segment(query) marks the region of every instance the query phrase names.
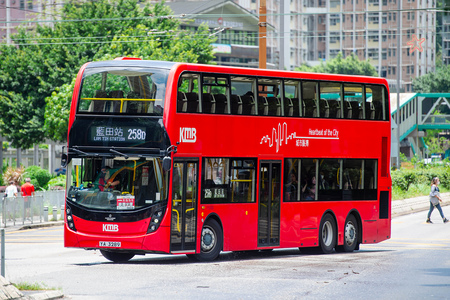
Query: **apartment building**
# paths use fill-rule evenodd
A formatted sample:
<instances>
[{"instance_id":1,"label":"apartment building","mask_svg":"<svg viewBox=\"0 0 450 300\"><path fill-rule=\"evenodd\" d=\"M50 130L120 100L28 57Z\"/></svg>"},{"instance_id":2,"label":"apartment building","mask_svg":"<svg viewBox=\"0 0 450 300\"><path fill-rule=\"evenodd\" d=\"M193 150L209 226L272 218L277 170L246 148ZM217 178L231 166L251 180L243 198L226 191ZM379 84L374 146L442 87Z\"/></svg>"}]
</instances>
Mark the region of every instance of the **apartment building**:
<instances>
[{"instance_id":1,"label":"apartment building","mask_svg":"<svg viewBox=\"0 0 450 300\"><path fill-rule=\"evenodd\" d=\"M340 52L345 57L353 53L361 60L370 59L371 64L377 69L379 76L387 78L390 83L392 91L396 91L398 71L400 75L400 91L412 92L412 79L435 70L436 50L436 0L428 0L397 0L267 0L268 21L276 28L275 36L268 42L268 46L284 54L284 65L278 66L283 69L292 69L304 63L312 65L334 58ZM243 7L257 14L259 5L258 0L234 0ZM450 37L446 40L450 46Z\"/></svg>"},{"instance_id":2,"label":"apartment building","mask_svg":"<svg viewBox=\"0 0 450 300\"><path fill-rule=\"evenodd\" d=\"M54 20L59 18L58 9L62 7L64 1L58 0L0 0L0 42L10 43L12 35L17 32L17 28L20 26L27 28L31 28L37 23Z\"/></svg>"},{"instance_id":3,"label":"apartment building","mask_svg":"<svg viewBox=\"0 0 450 300\"><path fill-rule=\"evenodd\" d=\"M400 92L412 92L412 78L434 71L436 58L436 0L266 0L267 14L267 22L271 28L267 34L267 59L268 67L291 70L305 63L312 65L334 58L340 52L345 57L353 53L361 60L369 60L378 72L379 76L387 78L393 92L397 91L397 82L400 82ZM258 41L257 37L260 0L232 0L236 5L230 5L231 0L191 1L167 0L167 4L178 13L196 12L198 21L205 20L212 22L210 27L225 27L229 28L218 33L217 62L222 64L256 66ZM22 20L47 20L57 16L54 10L64 1L52 0L0 0L0 39L7 40L18 24L31 26L35 23L17 23ZM444 62L450 62L450 37L444 33ZM446 19L444 26L450 26L450 19ZM192 26L186 22L183 26ZM231 25L226 27L223 22Z\"/></svg>"}]
</instances>

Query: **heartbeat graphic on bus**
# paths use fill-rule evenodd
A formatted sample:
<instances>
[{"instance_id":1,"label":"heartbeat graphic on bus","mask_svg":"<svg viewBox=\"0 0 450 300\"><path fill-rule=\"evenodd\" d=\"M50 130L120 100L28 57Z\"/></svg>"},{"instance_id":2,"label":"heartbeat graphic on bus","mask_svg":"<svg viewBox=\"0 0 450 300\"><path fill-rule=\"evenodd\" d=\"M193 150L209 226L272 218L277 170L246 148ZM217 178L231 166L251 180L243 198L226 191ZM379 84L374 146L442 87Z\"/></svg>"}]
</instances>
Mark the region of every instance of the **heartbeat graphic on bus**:
<instances>
[{"instance_id":1,"label":"heartbeat graphic on bus","mask_svg":"<svg viewBox=\"0 0 450 300\"><path fill-rule=\"evenodd\" d=\"M271 147L276 146L276 152L278 153L280 148L283 144L287 145L289 141L295 141L297 147L309 147L309 139L330 140L339 140L339 131L335 129L308 129L309 136L297 136L296 131L289 133L287 123L279 123L277 128L273 127L271 135L266 135L262 137L260 144L267 144Z\"/></svg>"}]
</instances>

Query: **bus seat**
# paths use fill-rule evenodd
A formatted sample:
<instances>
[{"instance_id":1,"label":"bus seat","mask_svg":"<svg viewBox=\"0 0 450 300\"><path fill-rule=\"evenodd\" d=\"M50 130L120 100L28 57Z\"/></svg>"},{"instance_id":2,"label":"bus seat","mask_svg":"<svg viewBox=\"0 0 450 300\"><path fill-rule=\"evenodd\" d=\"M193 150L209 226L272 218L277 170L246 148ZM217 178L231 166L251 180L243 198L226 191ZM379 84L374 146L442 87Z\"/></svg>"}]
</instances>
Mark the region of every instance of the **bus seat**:
<instances>
[{"instance_id":1,"label":"bus seat","mask_svg":"<svg viewBox=\"0 0 450 300\"><path fill-rule=\"evenodd\" d=\"M280 116L281 114L281 106L280 99L276 97L267 97L268 107L268 115L271 116Z\"/></svg>"},{"instance_id":2,"label":"bus seat","mask_svg":"<svg viewBox=\"0 0 450 300\"><path fill-rule=\"evenodd\" d=\"M143 113L144 111L143 106L143 102L141 101L127 101L129 100L125 101L124 102L122 110L122 111L128 113ZM130 92L127 94L127 98L130 99L137 99L141 98L138 92Z\"/></svg>"},{"instance_id":3,"label":"bus seat","mask_svg":"<svg viewBox=\"0 0 450 300\"><path fill-rule=\"evenodd\" d=\"M344 100L344 116L342 116L346 119L348 119L352 117L352 106L348 100Z\"/></svg>"},{"instance_id":4,"label":"bus seat","mask_svg":"<svg viewBox=\"0 0 450 300\"><path fill-rule=\"evenodd\" d=\"M382 108L382 103L379 101L374 101L371 103L373 103L375 111L374 120L381 120L383 119Z\"/></svg>"},{"instance_id":5,"label":"bus seat","mask_svg":"<svg viewBox=\"0 0 450 300\"><path fill-rule=\"evenodd\" d=\"M303 99L304 103L304 116L307 117L315 117L316 115L316 101L313 99Z\"/></svg>"},{"instance_id":6,"label":"bus seat","mask_svg":"<svg viewBox=\"0 0 450 300\"><path fill-rule=\"evenodd\" d=\"M298 117L299 115L300 117L300 102L298 98L293 98L289 99L291 100L293 106L292 109L292 116Z\"/></svg>"},{"instance_id":7,"label":"bus seat","mask_svg":"<svg viewBox=\"0 0 450 300\"><path fill-rule=\"evenodd\" d=\"M177 112L186 112L187 110L187 99L185 93L183 92L178 91L177 94Z\"/></svg>"},{"instance_id":8,"label":"bus seat","mask_svg":"<svg viewBox=\"0 0 450 300\"><path fill-rule=\"evenodd\" d=\"M293 103L291 99L289 98L284 98L284 116L293 116Z\"/></svg>"},{"instance_id":9,"label":"bus seat","mask_svg":"<svg viewBox=\"0 0 450 300\"><path fill-rule=\"evenodd\" d=\"M336 100L328 100L329 110L329 117L332 118L340 118L340 101Z\"/></svg>"},{"instance_id":10,"label":"bus seat","mask_svg":"<svg viewBox=\"0 0 450 300\"><path fill-rule=\"evenodd\" d=\"M373 120L375 115L375 110L374 106L372 102L366 102L365 105L365 118L368 120Z\"/></svg>"},{"instance_id":11,"label":"bus seat","mask_svg":"<svg viewBox=\"0 0 450 300\"><path fill-rule=\"evenodd\" d=\"M92 100L89 107L89 112L104 112L104 109L106 101L102 100ZM94 98L109 98L107 92L102 90L96 90L95 93Z\"/></svg>"},{"instance_id":12,"label":"bus seat","mask_svg":"<svg viewBox=\"0 0 450 300\"><path fill-rule=\"evenodd\" d=\"M195 113L199 111L199 103L198 94L193 92L189 92L185 94L187 99L187 112L191 113Z\"/></svg>"},{"instance_id":13,"label":"bus seat","mask_svg":"<svg viewBox=\"0 0 450 300\"><path fill-rule=\"evenodd\" d=\"M352 114L351 118L354 119L359 119L360 117L360 111L359 102L355 101L350 101L350 103L352 107Z\"/></svg>"},{"instance_id":14,"label":"bus seat","mask_svg":"<svg viewBox=\"0 0 450 300\"><path fill-rule=\"evenodd\" d=\"M258 96L258 115L268 115L268 105L267 98L262 96Z\"/></svg>"},{"instance_id":15,"label":"bus seat","mask_svg":"<svg viewBox=\"0 0 450 300\"><path fill-rule=\"evenodd\" d=\"M232 94L234 95L231 95L231 113L234 114L242 114L242 102L240 96L236 95Z\"/></svg>"},{"instance_id":16,"label":"bus seat","mask_svg":"<svg viewBox=\"0 0 450 300\"><path fill-rule=\"evenodd\" d=\"M329 105L327 100L325 99L320 99L319 102L320 117L323 117L328 118L329 116Z\"/></svg>"},{"instance_id":17,"label":"bus seat","mask_svg":"<svg viewBox=\"0 0 450 300\"><path fill-rule=\"evenodd\" d=\"M124 92L121 90L114 90L109 92L109 98L113 98L118 100L107 101L107 102L105 105L105 112L109 112L116 113L120 112L121 102L124 97Z\"/></svg>"},{"instance_id":18,"label":"bus seat","mask_svg":"<svg viewBox=\"0 0 450 300\"><path fill-rule=\"evenodd\" d=\"M223 114L227 113L227 97L223 94L216 94L212 95L214 96L216 102L215 107L215 113L218 114Z\"/></svg>"},{"instance_id":19,"label":"bus seat","mask_svg":"<svg viewBox=\"0 0 450 300\"><path fill-rule=\"evenodd\" d=\"M254 115L255 113L255 102L253 96L247 94L241 96L242 106L242 114L247 115Z\"/></svg>"},{"instance_id":20,"label":"bus seat","mask_svg":"<svg viewBox=\"0 0 450 300\"><path fill-rule=\"evenodd\" d=\"M215 113L215 100L211 93L203 93L202 96L202 112L205 113Z\"/></svg>"}]
</instances>

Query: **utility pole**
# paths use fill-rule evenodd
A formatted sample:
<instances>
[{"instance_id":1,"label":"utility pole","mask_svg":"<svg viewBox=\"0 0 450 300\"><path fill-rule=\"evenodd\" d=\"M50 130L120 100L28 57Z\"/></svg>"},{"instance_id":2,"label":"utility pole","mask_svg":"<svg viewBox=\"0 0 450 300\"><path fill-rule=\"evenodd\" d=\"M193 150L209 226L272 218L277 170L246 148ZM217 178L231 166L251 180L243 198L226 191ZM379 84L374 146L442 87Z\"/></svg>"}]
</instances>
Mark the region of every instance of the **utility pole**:
<instances>
[{"instance_id":1,"label":"utility pole","mask_svg":"<svg viewBox=\"0 0 450 300\"><path fill-rule=\"evenodd\" d=\"M259 21L258 26L259 24L259 68L262 69L266 69L267 59L267 43L266 39L267 31L267 15L266 0L260 0L259 17Z\"/></svg>"},{"instance_id":2,"label":"utility pole","mask_svg":"<svg viewBox=\"0 0 450 300\"><path fill-rule=\"evenodd\" d=\"M397 0L398 4L397 23L397 81L397 111L396 116L397 130L397 140L398 144L397 151L398 151L397 156L397 168L401 168L400 155L400 117L401 119L400 112L400 92L402 69L402 46L401 48L402 36L401 32L402 30L402 1Z\"/></svg>"}]
</instances>

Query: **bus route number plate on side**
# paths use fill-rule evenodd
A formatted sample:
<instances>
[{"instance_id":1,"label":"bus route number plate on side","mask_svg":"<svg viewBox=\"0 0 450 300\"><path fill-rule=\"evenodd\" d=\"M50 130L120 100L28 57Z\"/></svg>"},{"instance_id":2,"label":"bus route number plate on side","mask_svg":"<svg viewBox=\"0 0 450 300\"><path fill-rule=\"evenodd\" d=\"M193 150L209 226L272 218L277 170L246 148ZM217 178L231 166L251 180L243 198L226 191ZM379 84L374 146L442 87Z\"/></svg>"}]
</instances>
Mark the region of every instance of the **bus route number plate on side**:
<instances>
[{"instance_id":1,"label":"bus route number plate on side","mask_svg":"<svg viewBox=\"0 0 450 300\"><path fill-rule=\"evenodd\" d=\"M99 244L100 247L107 247L120 248L121 246L121 242L116 242L104 241L100 241Z\"/></svg>"}]
</instances>

